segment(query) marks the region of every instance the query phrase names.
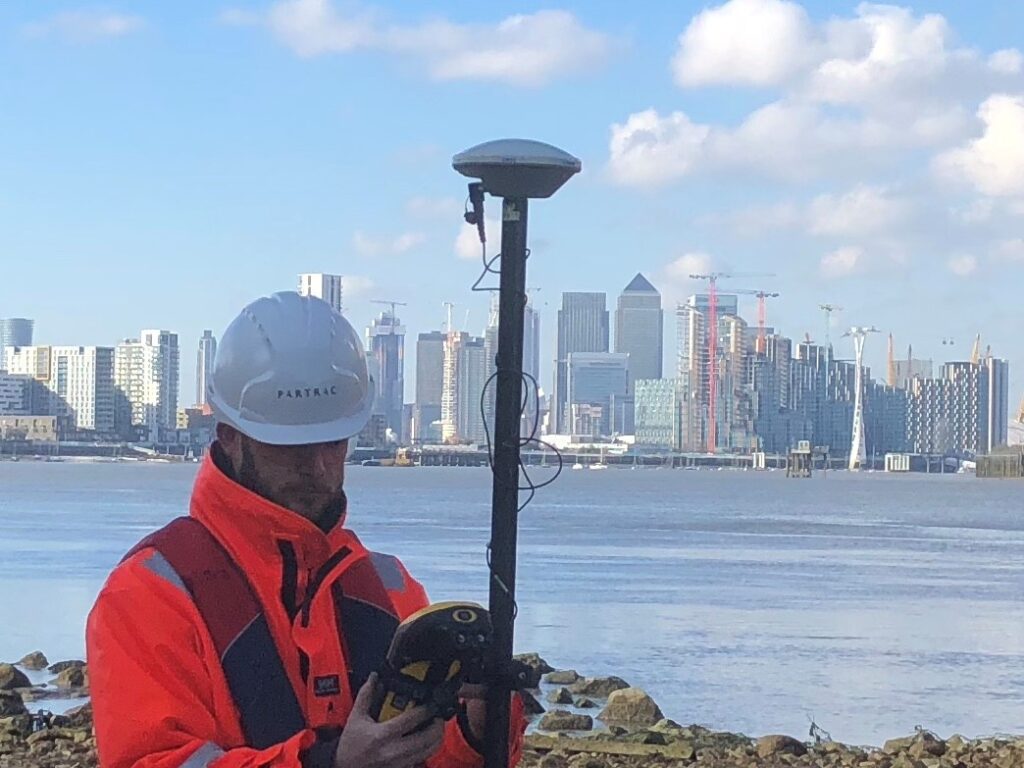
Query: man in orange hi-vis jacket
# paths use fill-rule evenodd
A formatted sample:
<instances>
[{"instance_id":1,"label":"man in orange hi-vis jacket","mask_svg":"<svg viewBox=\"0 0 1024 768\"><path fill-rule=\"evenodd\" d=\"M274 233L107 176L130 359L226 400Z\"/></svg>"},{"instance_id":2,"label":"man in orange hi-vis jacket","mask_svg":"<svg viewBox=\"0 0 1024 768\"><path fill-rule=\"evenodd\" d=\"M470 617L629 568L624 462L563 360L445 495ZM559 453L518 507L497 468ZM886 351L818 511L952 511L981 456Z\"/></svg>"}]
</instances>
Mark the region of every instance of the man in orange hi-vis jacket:
<instances>
[{"instance_id":1,"label":"man in orange hi-vis jacket","mask_svg":"<svg viewBox=\"0 0 1024 768\"><path fill-rule=\"evenodd\" d=\"M374 391L360 338L348 322L322 300L282 292L248 305L223 333L207 398L218 420L217 438L198 473L188 514L140 542L111 574L88 619L87 645L99 761L103 768L405 768L479 768L485 719L483 691L466 687L462 712L446 723L423 705L381 724L369 715L378 670L400 620L429 604L425 592L397 558L368 551L345 523L346 499L342 489L348 442L369 421ZM520 699L514 696L509 758L518 761L524 724Z\"/></svg>"}]
</instances>

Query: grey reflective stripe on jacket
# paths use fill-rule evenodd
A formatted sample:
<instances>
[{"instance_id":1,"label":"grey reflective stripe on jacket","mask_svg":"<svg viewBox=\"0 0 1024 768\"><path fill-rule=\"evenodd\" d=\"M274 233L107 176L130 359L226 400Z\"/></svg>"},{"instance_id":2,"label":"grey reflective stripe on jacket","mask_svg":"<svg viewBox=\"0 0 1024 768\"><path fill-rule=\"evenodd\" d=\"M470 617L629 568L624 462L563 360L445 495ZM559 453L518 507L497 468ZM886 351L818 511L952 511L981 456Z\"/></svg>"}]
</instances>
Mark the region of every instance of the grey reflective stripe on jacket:
<instances>
[{"instance_id":1,"label":"grey reflective stripe on jacket","mask_svg":"<svg viewBox=\"0 0 1024 768\"><path fill-rule=\"evenodd\" d=\"M201 746L187 759L182 763L180 768L207 768L212 762L225 754L224 750L220 749L217 745L211 742L207 742Z\"/></svg>"},{"instance_id":2,"label":"grey reflective stripe on jacket","mask_svg":"<svg viewBox=\"0 0 1024 768\"><path fill-rule=\"evenodd\" d=\"M154 549L142 564L143 567L177 587L191 597L186 586L178 573L162 554Z\"/></svg>"},{"instance_id":3,"label":"grey reflective stripe on jacket","mask_svg":"<svg viewBox=\"0 0 1024 768\"><path fill-rule=\"evenodd\" d=\"M389 590L403 592L406 586L403 571L398 559L394 556L375 552L369 552L371 561L384 587Z\"/></svg>"}]
</instances>

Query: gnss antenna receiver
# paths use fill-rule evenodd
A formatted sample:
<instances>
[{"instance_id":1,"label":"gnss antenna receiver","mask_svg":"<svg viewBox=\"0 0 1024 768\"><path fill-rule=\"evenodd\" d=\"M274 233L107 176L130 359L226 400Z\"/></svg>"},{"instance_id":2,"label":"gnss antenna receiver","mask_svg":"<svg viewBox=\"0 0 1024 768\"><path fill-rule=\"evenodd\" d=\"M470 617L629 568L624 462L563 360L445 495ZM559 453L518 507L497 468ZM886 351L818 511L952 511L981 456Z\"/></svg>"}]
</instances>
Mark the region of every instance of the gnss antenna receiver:
<instances>
[{"instance_id":1,"label":"gnss antenna receiver","mask_svg":"<svg viewBox=\"0 0 1024 768\"><path fill-rule=\"evenodd\" d=\"M485 768L508 768L509 745L510 693L523 681L514 679L512 659L516 607L515 586L519 501L520 437L520 415L522 410L524 313L526 304L527 214L529 198L549 198L582 168L580 160L558 148L542 142L522 139L503 139L480 144L454 156L453 168L465 176L480 180L469 184L470 209L466 214L466 221L477 226L482 244L485 240L483 207L484 193L503 198L500 261L499 314L495 409L491 534L490 545L489 610L493 627L493 644L488 665L491 684L488 694L484 748Z\"/></svg>"}]
</instances>

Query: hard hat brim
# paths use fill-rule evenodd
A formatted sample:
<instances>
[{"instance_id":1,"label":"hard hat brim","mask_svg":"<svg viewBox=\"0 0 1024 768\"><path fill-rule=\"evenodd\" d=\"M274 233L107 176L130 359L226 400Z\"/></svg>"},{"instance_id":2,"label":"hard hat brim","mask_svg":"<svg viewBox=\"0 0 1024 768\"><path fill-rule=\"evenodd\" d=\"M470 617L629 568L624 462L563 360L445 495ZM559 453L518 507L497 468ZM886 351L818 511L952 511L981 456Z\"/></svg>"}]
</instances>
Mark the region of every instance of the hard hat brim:
<instances>
[{"instance_id":1,"label":"hard hat brim","mask_svg":"<svg viewBox=\"0 0 1024 768\"><path fill-rule=\"evenodd\" d=\"M242 417L238 411L226 405L214 392L210 392L208 398L211 409L218 421L226 423L254 440L271 445L290 446L322 443L348 439L359 434L369 421L372 413L374 399L372 395L366 398L363 407L358 413L325 423L296 425L282 425L259 422Z\"/></svg>"}]
</instances>

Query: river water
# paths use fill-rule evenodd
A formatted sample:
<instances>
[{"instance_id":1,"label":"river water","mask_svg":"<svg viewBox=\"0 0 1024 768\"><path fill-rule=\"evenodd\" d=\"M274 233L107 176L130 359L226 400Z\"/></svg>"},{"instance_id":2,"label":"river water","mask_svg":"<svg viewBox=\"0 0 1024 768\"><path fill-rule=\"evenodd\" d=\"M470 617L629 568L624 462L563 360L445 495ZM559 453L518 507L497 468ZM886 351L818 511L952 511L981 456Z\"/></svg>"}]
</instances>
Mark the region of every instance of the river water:
<instances>
[{"instance_id":1,"label":"river water","mask_svg":"<svg viewBox=\"0 0 1024 768\"><path fill-rule=\"evenodd\" d=\"M616 673L651 693L669 718L733 731L806 735L811 716L836 739L871 744L921 725L941 733L972 736L1024 730L1024 522L1020 511L1024 484L957 476L828 473L809 480L786 479L782 473L610 469L565 471L555 484L541 490L521 516L516 650L537 650L553 664L591 675ZM136 539L186 510L196 465L0 462L0 660L13 660L39 647L52 659L82 657L84 618L107 573ZM489 530L490 475L485 468L353 468L349 471L350 523L370 547L400 555L435 600L465 598L486 602L485 546Z\"/></svg>"}]
</instances>

